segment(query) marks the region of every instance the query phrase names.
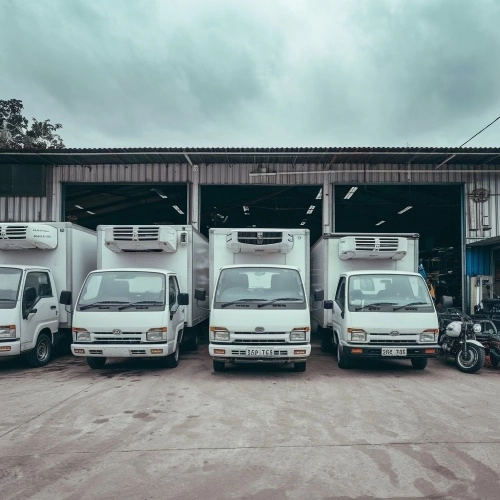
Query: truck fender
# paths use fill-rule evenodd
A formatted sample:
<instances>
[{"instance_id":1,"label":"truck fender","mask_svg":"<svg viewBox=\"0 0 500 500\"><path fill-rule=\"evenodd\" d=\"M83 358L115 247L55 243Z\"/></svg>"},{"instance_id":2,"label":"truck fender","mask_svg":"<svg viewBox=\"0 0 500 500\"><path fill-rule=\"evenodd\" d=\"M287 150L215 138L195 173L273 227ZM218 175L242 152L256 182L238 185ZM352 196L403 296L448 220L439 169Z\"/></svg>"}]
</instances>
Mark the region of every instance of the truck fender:
<instances>
[{"instance_id":1,"label":"truck fender","mask_svg":"<svg viewBox=\"0 0 500 500\"><path fill-rule=\"evenodd\" d=\"M466 344L473 344L484 349L484 345L479 342L480 341L474 340L466 340Z\"/></svg>"}]
</instances>

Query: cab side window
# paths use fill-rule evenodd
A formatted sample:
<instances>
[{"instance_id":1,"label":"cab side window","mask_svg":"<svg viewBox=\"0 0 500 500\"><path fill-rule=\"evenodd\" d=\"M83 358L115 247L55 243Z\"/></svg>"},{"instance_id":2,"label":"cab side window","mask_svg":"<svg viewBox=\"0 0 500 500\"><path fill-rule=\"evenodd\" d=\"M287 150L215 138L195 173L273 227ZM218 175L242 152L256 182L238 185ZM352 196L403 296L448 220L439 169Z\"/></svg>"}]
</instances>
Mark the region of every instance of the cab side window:
<instances>
[{"instance_id":1,"label":"cab side window","mask_svg":"<svg viewBox=\"0 0 500 500\"><path fill-rule=\"evenodd\" d=\"M24 294L26 307L29 308L33 306L41 297L53 297L50 279L47 273L43 272L29 272L27 275L24 288Z\"/></svg>"},{"instance_id":2,"label":"cab side window","mask_svg":"<svg viewBox=\"0 0 500 500\"><path fill-rule=\"evenodd\" d=\"M339 283L337 289L335 297L335 301L338 305L343 312L345 308L346 292L346 282L345 278L342 278Z\"/></svg>"},{"instance_id":3,"label":"cab side window","mask_svg":"<svg viewBox=\"0 0 500 500\"><path fill-rule=\"evenodd\" d=\"M169 293L169 309L172 313L177 310L179 306L177 301L177 297L180 291L176 276L169 276L169 285L168 289Z\"/></svg>"}]
</instances>

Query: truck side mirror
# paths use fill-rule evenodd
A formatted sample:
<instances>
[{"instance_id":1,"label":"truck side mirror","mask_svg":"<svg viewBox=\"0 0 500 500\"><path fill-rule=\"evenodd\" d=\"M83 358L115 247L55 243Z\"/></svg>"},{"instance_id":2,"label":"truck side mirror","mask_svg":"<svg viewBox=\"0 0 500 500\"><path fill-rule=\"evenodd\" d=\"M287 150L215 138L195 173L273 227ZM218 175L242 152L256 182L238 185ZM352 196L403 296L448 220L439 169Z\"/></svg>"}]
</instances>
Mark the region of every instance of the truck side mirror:
<instances>
[{"instance_id":1,"label":"truck side mirror","mask_svg":"<svg viewBox=\"0 0 500 500\"><path fill-rule=\"evenodd\" d=\"M181 305L189 305L189 294L185 293L179 293L177 297L178 304Z\"/></svg>"},{"instance_id":2,"label":"truck side mirror","mask_svg":"<svg viewBox=\"0 0 500 500\"><path fill-rule=\"evenodd\" d=\"M325 300L324 303L324 309L328 309L333 310L333 301L331 300Z\"/></svg>"},{"instance_id":3,"label":"truck side mirror","mask_svg":"<svg viewBox=\"0 0 500 500\"><path fill-rule=\"evenodd\" d=\"M66 290L61 292L59 300L59 303L65 305L71 305L72 303L72 292Z\"/></svg>"},{"instance_id":4,"label":"truck side mirror","mask_svg":"<svg viewBox=\"0 0 500 500\"><path fill-rule=\"evenodd\" d=\"M204 302L206 299L206 290L202 288L196 288L195 291L195 300L202 302Z\"/></svg>"},{"instance_id":5,"label":"truck side mirror","mask_svg":"<svg viewBox=\"0 0 500 500\"><path fill-rule=\"evenodd\" d=\"M315 303L316 302L323 301L324 299L324 290L322 289L318 290L315 290L313 295Z\"/></svg>"}]
</instances>

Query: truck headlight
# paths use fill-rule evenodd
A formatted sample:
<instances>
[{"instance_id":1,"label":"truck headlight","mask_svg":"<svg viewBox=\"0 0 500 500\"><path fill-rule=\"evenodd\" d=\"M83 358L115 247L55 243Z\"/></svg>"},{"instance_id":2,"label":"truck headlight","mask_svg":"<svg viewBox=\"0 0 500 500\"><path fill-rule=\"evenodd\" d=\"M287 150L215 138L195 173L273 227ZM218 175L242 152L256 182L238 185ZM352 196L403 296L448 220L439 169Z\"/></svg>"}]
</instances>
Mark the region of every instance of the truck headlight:
<instances>
[{"instance_id":1,"label":"truck headlight","mask_svg":"<svg viewBox=\"0 0 500 500\"><path fill-rule=\"evenodd\" d=\"M91 342L91 336L90 332L83 328L78 328L74 327L72 331L74 336L75 341Z\"/></svg>"},{"instance_id":2,"label":"truck headlight","mask_svg":"<svg viewBox=\"0 0 500 500\"><path fill-rule=\"evenodd\" d=\"M10 325L6 326L0 326L0 338L3 339L15 339L16 337L16 326L14 325Z\"/></svg>"},{"instance_id":3,"label":"truck headlight","mask_svg":"<svg viewBox=\"0 0 500 500\"><path fill-rule=\"evenodd\" d=\"M291 331L290 336L290 341L306 341L307 339L307 333L310 329L307 327L298 327L300 328L295 328Z\"/></svg>"},{"instance_id":4,"label":"truck headlight","mask_svg":"<svg viewBox=\"0 0 500 500\"><path fill-rule=\"evenodd\" d=\"M420 336L419 341L422 342L435 342L437 339L438 330L436 329L428 329L420 333Z\"/></svg>"},{"instance_id":5,"label":"truck headlight","mask_svg":"<svg viewBox=\"0 0 500 500\"><path fill-rule=\"evenodd\" d=\"M347 331L349 335L350 339L348 339L352 342L366 342L367 336L366 331L360 328L348 328Z\"/></svg>"},{"instance_id":6,"label":"truck headlight","mask_svg":"<svg viewBox=\"0 0 500 500\"><path fill-rule=\"evenodd\" d=\"M230 340L230 336L229 332L225 327L211 326L210 329L210 340L213 341L228 341Z\"/></svg>"},{"instance_id":7,"label":"truck headlight","mask_svg":"<svg viewBox=\"0 0 500 500\"><path fill-rule=\"evenodd\" d=\"M152 328L147 331L146 336L146 340L149 341L159 341L166 340L167 328L168 327L163 327L159 328Z\"/></svg>"}]
</instances>

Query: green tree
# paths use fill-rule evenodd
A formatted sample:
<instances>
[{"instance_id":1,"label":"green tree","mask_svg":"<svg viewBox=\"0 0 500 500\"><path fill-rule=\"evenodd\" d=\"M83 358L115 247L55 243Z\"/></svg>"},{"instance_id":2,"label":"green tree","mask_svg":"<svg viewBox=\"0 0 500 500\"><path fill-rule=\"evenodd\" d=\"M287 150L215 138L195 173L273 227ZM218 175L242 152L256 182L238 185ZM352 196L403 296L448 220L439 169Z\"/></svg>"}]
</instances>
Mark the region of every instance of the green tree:
<instances>
[{"instance_id":1,"label":"green tree","mask_svg":"<svg viewBox=\"0 0 500 500\"><path fill-rule=\"evenodd\" d=\"M32 124L22 115L23 105L21 100L13 99L8 100L0 100L0 149L60 149L65 147L61 138L56 132L63 127L61 124L51 124L49 120L39 121L32 117Z\"/></svg>"}]
</instances>

